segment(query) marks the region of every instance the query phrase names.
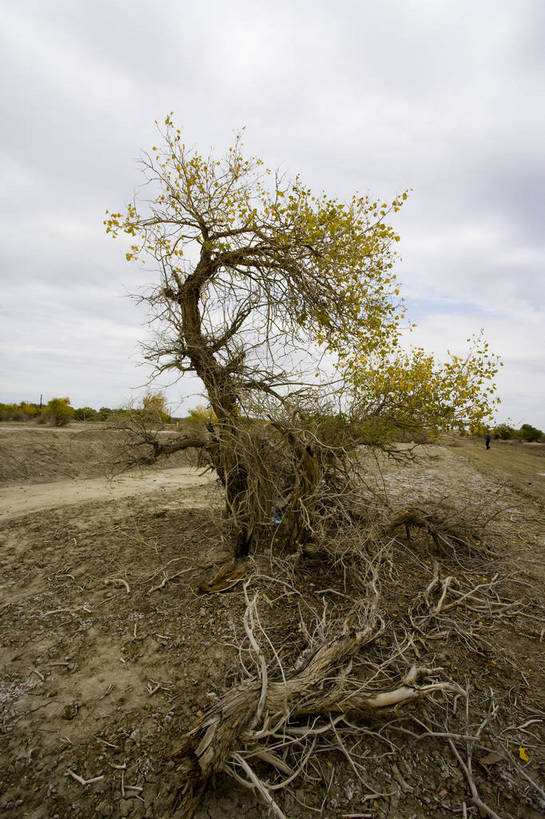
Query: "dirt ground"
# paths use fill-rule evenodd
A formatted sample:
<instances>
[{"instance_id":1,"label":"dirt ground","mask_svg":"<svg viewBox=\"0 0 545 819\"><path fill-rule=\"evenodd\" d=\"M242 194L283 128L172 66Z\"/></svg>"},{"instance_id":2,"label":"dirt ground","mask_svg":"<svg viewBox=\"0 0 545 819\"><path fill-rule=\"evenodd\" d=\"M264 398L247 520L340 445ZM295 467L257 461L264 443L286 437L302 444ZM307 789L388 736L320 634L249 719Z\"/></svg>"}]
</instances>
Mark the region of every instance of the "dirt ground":
<instances>
[{"instance_id":1,"label":"dirt ground","mask_svg":"<svg viewBox=\"0 0 545 819\"><path fill-rule=\"evenodd\" d=\"M103 476L114 443L110 431L75 425L61 430L0 425L0 618L0 810L9 817L173 817L173 796L181 784L169 755L208 705L240 680L245 602L242 583L222 594L200 595L197 585L226 560L219 524L221 497L213 477L178 459L172 469L148 469L110 481ZM486 453L483 445L452 438L432 447L417 447L416 458L406 463L369 457L367 492L386 500L393 512L408 505L445 504L476 516L489 513L484 538L463 564L464 581L478 583L498 574L506 614L485 620L470 609L464 615L465 636L415 644L410 650L422 665L442 667L445 677L471 689L471 730L494 705L498 736L509 759L495 752L491 734L482 734L490 751L478 750L472 770L482 799L501 817L545 816L539 794L527 778L545 788L545 613L542 606L545 577L545 446L496 444ZM277 792L278 804L287 817L478 817L464 773L444 738L417 738L434 702L410 705L385 715L371 713L363 722L356 770L340 746L318 748L312 776L295 778L289 793ZM271 575L268 555L257 555L248 562L247 573L263 601L259 614L287 669L305 648L305 636L298 627L301 606L312 618L342 594L342 587L322 563L303 563L294 570L298 600L283 592ZM414 539L393 544L392 593L383 603L390 622L404 630L417 587L431 578L433 555L428 540ZM198 819L270 816L257 793L220 774L196 814ZM446 556L444 570L461 572ZM448 713L438 696L439 713Z\"/></svg>"},{"instance_id":2,"label":"dirt ground","mask_svg":"<svg viewBox=\"0 0 545 819\"><path fill-rule=\"evenodd\" d=\"M463 439L457 439L461 454L469 458L477 466L484 467L487 472L493 472L507 480L521 492L542 501L545 499L545 445L537 443L522 443L511 441L493 440L489 451L484 445Z\"/></svg>"}]
</instances>

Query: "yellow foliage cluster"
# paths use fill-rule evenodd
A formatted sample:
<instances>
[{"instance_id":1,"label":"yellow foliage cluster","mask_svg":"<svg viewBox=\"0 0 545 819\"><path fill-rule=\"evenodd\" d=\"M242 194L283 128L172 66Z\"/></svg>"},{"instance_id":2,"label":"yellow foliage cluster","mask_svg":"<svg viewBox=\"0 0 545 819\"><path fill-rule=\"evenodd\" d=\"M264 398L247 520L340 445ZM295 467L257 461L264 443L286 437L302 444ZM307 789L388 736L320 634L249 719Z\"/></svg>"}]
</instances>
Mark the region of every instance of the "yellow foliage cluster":
<instances>
[{"instance_id":1,"label":"yellow foliage cluster","mask_svg":"<svg viewBox=\"0 0 545 819\"><path fill-rule=\"evenodd\" d=\"M407 350L396 349L391 353L382 350L370 357L356 350L342 356L342 363L354 405L362 407L367 415L380 415L390 419L395 426L417 432L435 433L439 430L476 428L492 417L494 409L501 399L495 397L494 377L500 364L498 357L489 352L488 345L482 333L467 339L469 347L465 356L450 354L447 361L439 362L419 346Z\"/></svg>"}]
</instances>

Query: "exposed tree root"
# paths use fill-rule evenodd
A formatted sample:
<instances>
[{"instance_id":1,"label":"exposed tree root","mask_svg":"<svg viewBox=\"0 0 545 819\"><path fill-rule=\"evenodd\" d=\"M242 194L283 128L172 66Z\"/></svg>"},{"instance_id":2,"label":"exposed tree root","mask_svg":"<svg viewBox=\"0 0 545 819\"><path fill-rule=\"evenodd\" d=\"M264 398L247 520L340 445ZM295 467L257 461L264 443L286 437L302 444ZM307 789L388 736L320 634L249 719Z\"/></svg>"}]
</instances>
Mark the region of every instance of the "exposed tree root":
<instances>
[{"instance_id":1,"label":"exposed tree root","mask_svg":"<svg viewBox=\"0 0 545 819\"><path fill-rule=\"evenodd\" d=\"M462 545L469 549L473 548L471 542L475 537L474 533L468 531L467 521L452 520L452 510L449 510L450 514L441 513L440 509L426 510L416 507L409 507L396 513L384 526L384 534L394 534L400 527L404 527L407 541L411 541L411 527L422 530L428 533L438 551Z\"/></svg>"},{"instance_id":2,"label":"exposed tree root","mask_svg":"<svg viewBox=\"0 0 545 819\"><path fill-rule=\"evenodd\" d=\"M199 584L198 589L201 593L214 593L226 591L232 588L243 580L248 571L247 566L236 566L236 562L233 558L221 567L211 581L204 581Z\"/></svg>"},{"instance_id":3,"label":"exposed tree root","mask_svg":"<svg viewBox=\"0 0 545 819\"><path fill-rule=\"evenodd\" d=\"M323 643L311 655L300 670L280 679L270 680L265 660L253 631L257 618L257 595L248 604L244 620L245 628L254 655L259 677L245 681L231 689L207 711L172 755L185 784L179 791L175 815L181 819L192 816L212 775L222 771L228 772L244 784L257 789L278 817L283 815L274 802L266 783L262 782L248 764L249 757L256 757L289 775L285 783L293 780L297 774L283 760L267 749L266 740L279 737L290 722L313 715L326 720L322 728L305 728L303 733L308 735L336 729L331 715L356 714L390 708L438 692L464 693L460 687L450 682L432 680L440 669L418 668L414 665L400 683L387 690L376 691L369 685L349 678L351 659L364 647L375 641L383 633L383 624L376 610L378 595L370 606L346 619L341 633ZM358 628L354 624L356 620L364 621Z\"/></svg>"}]
</instances>

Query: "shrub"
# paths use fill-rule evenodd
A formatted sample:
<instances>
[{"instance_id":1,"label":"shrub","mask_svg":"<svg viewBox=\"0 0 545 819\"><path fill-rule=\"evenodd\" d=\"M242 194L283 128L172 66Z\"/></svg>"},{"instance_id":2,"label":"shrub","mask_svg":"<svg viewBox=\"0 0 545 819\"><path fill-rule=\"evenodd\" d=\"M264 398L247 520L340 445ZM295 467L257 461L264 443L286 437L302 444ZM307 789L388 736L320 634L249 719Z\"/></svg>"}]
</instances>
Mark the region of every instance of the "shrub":
<instances>
[{"instance_id":1,"label":"shrub","mask_svg":"<svg viewBox=\"0 0 545 819\"><path fill-rule=\"evenodd\" d=\"M24 401L19 404L20 409L24 416L24 420L30 420L35 419L40 412L39 406L33 403L29 403Z\"/></svg>"},{"instance_id":2,"label":"shrub","mask_svg":"<svg viewBox=\"0 0 545 819\"><path fill-rule=\"evenodd\" d=\"M518 437L518 433L513 427L506 423L503 423L496 426L493 431L493 436L495 439L506 440L513 440Z\"/></svg>"},{"instance_id":3,"label":"shrub","mask_svg":"<svg viewBox=\"0 0 545 819\"><path fill-rule=\"evenodd\" d=\"M111 408L105 407L101 407L97 414L96 420L103 421L107 420L117 412Z\"/></svg>"},{"instance_id":4,"label":"shrub","mask_svg":"<svg viewBox=\"0 0 545 819\"><path fill-rule=\"evenodd\" d=\"M536 428L529 424L523 424L519 431L519 436L521 440L528 442L534 442L542 440L544 437L544 433L540 430Z\"/></svg>"},{"instance_id":5,"label":"shrub","mask_svg":"<svg viewBox=\"0 0 545 819\"><path fill-rule=\"evenodd\" d=\"M74 408L73 414L74 420L81 421L92 421L97 419L98 413L94 408L90 407L83 407L79 408Z\"/></svg>"},{"instance_id":6,"label":"shrub","mask_svg":"<svg viewBox=\"0 0 545 819\"><path fill-rule=\"evenodd\" d=\"M209 407L200 405L191 410L187 419L190 422L194 424L205 424L216 421L217 418L213 410Z\"/></svg>"},{"instance_id":7,"label":"shrub","mask_svg":"<svg viewBox=\"0 0 545 819\"><path fill-rule=\"evenodd\" d=\"M5 421L16 420L16 414L19 408L16 404L5 404L1 403L0 406L0 420Z\"/></svg>"},{"instance_id":8,"label":"shrub","mask_svg":"<svg viewBox=\"0 0 545 819\"><path fill-rule=\"evenodd\" d=\"M27 421L35 418L40 412L38 405L22 401L20 404L8 404L0 403L0 421Z\"/></svg>"},{"instance_id":9,"label":"shrub","mask_svg":"<svg viewBox=\"0 0 545 819\"><path fill-rule=\"evenodd\" d=\"M159 421L164 423L170 421L170 413L165 395L161 392L153 393L149 392L143 397L142 404L142 410L149 419Z\"/></svg>"},{"instance_id":10,"label":"shrub","mask_svg":"<svg viewBox=\"0 0 545 819\"><path fill-rule=\"evenodd\" d=\"M70 400L67 396L66 398L55 398L50 401L42 411L43 415L49 422L55 426L60 427L67 425L72 420L74 412L73 408L70 405Z\"/></svg>"}]
</instances>

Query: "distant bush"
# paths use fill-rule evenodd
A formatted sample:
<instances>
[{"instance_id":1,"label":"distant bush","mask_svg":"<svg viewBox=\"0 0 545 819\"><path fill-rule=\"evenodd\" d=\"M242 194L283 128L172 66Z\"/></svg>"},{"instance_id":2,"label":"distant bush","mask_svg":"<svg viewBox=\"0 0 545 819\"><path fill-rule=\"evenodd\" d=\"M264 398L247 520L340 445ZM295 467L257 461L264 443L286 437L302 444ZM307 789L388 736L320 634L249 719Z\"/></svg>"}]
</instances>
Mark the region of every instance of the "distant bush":
<instances>
[{"instance_id":1,"label":"distant bush","mask_svg":"<svg viewBox=\"0 0 545 819\"><path fill-rule=\"evenodd\" d=\"M98 414L97 410L91 407L82 407L80 408L74 408L73 412L73 416L74 420L79 421L93 421L97 419Z\"/></svg>"},{"instance_id":2,"label":"distant bush","mask_svg":"<svg viewBox=\"0 0 545 819\"><path fill-rule=\"evenodd\" d=\"M529 424L523 424L520 429L518 434L521 440L528 442L536 442L541 440L545 437L543 432Z\"/></svg>"},{"instance_id":3,"label":"distant bush","mask_svg":"<svg viewBox=\"0 0 545 819\"><path fill-rule=\"evenodd\" d=\"M493 436L495 439L506 440L515 440L518 436L518 432L511 426L506 423L503 423L496 426L493 431Z\"/></svg>"},{"instance_id":4,"label":"distant bush","mask_svg":"<svg viewBox=\"0 0 545 819\"><path fill-rule=\"evenodd\" d=\"M70 405L70 400L67 396L66 398L55 398L49 401L42 411L42 416L55 426L60 427L67 425L72 419L74 414L74 410Z\"/></svg>"},{"instance_id":5,"label":"distant bush","mask_svg":"<svg viewBox=\"0 0 545 819\"><path fill-rule=\"evenodd\" d=\"M117 411L113 409L106 407L101 407L97 414L96 420L103 421L108 420L111 416L115 415Z\"/></svg>"},{"instance_id":6,"label":"distant bush","mask_svg":"<svg viewBox=\"0 0 545 819\"><path fill-rule=\"evenodd\" d=\"M524 424L517 430L510 424L505 422L498 425L494 428L492 434L495 439L506 440L511 440L527 442L534 442L545 441L545 434L539 429L529 424Z\"/></svg>"},{"instance_id":7,"label":"distant bush","mask_svg":"<svg viewBox=\"0 0 545 819\"><path fill-rule=\"evenodd\" d=\"M24 401L18 404L10 404L0 403L0 421L28 421L34 419L38 416L40 409L38 405Z\"/></svg>"},{"instance_id":8,"label":"distant bush","mask_svg":"<svg viewBox=\"0 0 545 819\"><path fill-rule=\"evenodd\" d=\"M151 420L160 421L164 423L170 421L170 414L166 398L165 393L160 392L154 393L149 392L142 398L142 407L141 411Z\"/></svg>"},{"instance_id":9,"label":"distant bush","mask_svg":"<svg viewBox=\"0 0 545 819\"><path fill-rule=\"evenodd\" d=\"M20 410L24 417L23 420L30 420L34 419L38 416L40 412L40 408L37 404L25 402L21 402L19 405Z\"/></svg>"},{"instance_id":10,"label":"distant bush","mask_svg":"<svg viewBox=\"0 0 545 819\"><path fill-rule=\"evenodd\" d=\"M159 393L149 393L143 398L142 405L138 408L119 408L101 407L98 411L94 408L87 406L74 408L70 406L70 401L66 398L61 399L57 398L53 399L43 408L36 404L27 402L15 403L0 403L0 421L34 421L40 424L52 423L58 426L63 426L71 420L83 422L112 421L136 413L143 413L163 423L168 423L180 420L170 416L165 396ZM62 405L55 403L61 401Z\"/></svg>"},{"instance_id":11,"label":"distant bush","mask_svg":"<svg viewBox=\"0 0 545 819\"><path fill-rule=\"evenodd\" d=\"M18 405L14 404L6 404L2 403L0 406L0 418L2 421L19 420L18 418L15 418L16 413L18 413L19 409Z\"/></svg>"},{"instance_id":12,"label":"distant bush","mask_svg":"<svg viewBox=\"0 0 545 819\"><path fill-rule=\"evenodd\" d=\"M203 406L201 405L191 410L187 419L190 422L194 424L205 424L216 421L217 418L213 410L209 407Z\"/></svg>"}]
</instances>

